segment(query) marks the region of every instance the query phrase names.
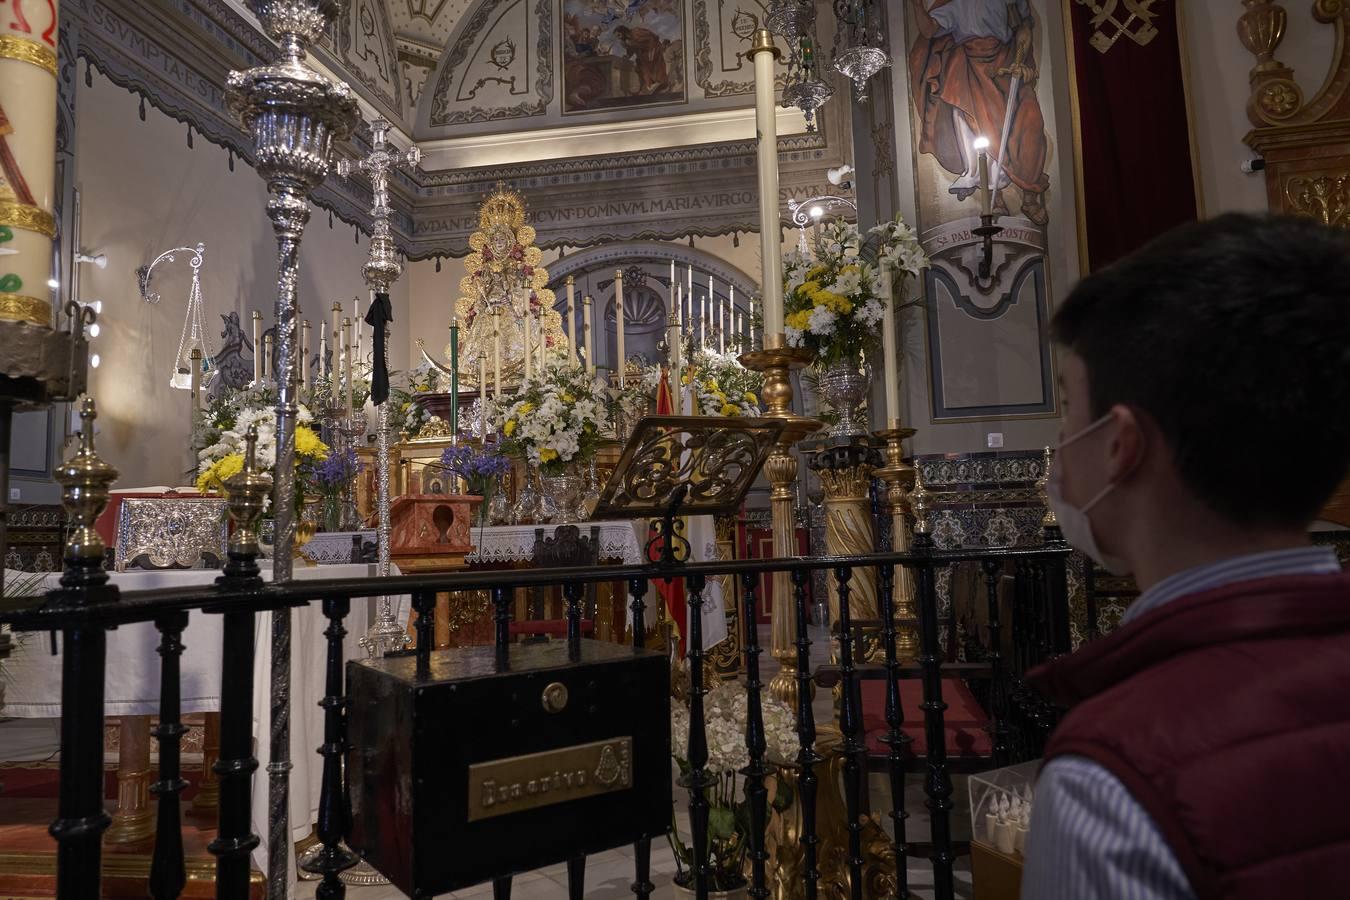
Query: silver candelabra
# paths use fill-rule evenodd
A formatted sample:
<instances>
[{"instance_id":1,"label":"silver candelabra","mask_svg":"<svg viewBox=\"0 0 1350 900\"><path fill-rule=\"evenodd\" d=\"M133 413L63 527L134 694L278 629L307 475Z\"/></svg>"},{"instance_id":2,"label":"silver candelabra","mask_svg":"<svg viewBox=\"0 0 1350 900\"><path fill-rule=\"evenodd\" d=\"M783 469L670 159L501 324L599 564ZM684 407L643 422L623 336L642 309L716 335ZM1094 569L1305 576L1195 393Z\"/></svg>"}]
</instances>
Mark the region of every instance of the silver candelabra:
<instances>
[{"instance_id":1,"label":"silver candelabra","mask_svg":"<svg viewBox=\"0 0 1350 900\"><path fill-rule=\"evenodd\" d=\"M348 86L330 80L306 64L306 51L343 5L337 0L252 0L251 5L268 36L279 44L280 54L274 63L228 74L227 106L253 139L256 170L266 180L270 197L266 206L278 243L278 288L275 305L277 373L273 580L280 583L291 579L296 518L292 501L295 489L295 428L297 412L296 298L299 244L310 215L308 195L329 174L332 141L346 139L357 119L358 105ZM269 798L268 897L281 900L288 895L291 840L288 818L290 754L290 610L282 609L272 613L272 646Z\"/></svg>"},{"instance_id":2,"label":"silver candelabra","mask_svg":"<svg viewBox=\"0 0 1350 900\"><path fill-rule=\"evenodd\" d=\"M391 285L401 276L402 268L391 233L388 181L390 172L401 166L416 167L422 157L416 145L401 153L387 141L390 122L379 116L372 123L372 151L363 159L338 161L337 172L346 178L359 171L368 177L372 186L372 235L368 259L362 267L362 274L372 294L388 294ZM377 405L376 492L378 542L378 575L388 577L390 568L390 469L388 400ZM378 617L360 643L370 657L379 657L390 651L402 649L408 641L406 632L396 619L390 597L379 598ZM383 337L387 359L387 330Z\"/></svg>"}]
</instances>

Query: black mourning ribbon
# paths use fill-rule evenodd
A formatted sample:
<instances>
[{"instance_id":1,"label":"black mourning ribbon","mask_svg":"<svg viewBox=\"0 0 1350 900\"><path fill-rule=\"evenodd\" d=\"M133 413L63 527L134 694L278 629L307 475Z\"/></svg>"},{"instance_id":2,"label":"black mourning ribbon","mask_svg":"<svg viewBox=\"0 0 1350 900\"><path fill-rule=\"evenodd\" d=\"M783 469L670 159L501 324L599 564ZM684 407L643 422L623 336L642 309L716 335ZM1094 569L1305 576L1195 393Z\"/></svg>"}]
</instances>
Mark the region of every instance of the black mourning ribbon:
<instances>
[{"instance_id":1,"label":"black mourning ribbon","mask_svg":"<svg viewBox=\"0 0 1350 900\"><path fill-rule=\"evenodd\" d=\"M386 330L388 323L392 322L392 307L388 293L377 293L363 320L372 327L374 334L374 357L371 388L371 400L376 406L384 403L389 397L389 380L386 353Z\"/></svg>"}]
</instances>

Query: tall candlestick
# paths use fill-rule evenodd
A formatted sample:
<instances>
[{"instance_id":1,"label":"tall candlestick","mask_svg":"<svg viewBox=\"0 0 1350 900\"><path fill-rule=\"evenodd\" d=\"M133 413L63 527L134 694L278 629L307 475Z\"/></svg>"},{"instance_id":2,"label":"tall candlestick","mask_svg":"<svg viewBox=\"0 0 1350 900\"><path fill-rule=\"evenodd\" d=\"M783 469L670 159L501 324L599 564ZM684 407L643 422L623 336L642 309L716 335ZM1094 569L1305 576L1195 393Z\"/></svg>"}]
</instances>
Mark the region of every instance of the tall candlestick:
<instances>
[{"instance_id":1,"label":"tall candlestick","mask_svg":"<svg viewBox=\"0 0 1350 900\"><path fill-rule=\"evenodd\" d=\"M576 364L576 352L579 347L579 343L576 339L574 292L574 277L570 275L566 279L566 318L564 330L568 338L569 344L567 351L569 361Z\"/></svg>"},{"instance_id":2,"label":"tall candlestick","mask_svg":"<svg viewBox=\"0 0 1350 900\"><path fill-rule=\"evenodd\" d=\"M775 90L775 61L781 53L774 45L772 35L767 29L761 28L755 32L749 54L753 59L755 79L758 185L762 273L761 278L764 306L764 330L766 346L784 332L783 314L781 246L779 205L779 182Z\"/></svg>"},{"instance_id":3,"label":"tall candlestick","mask_svg":"<svg viewBox=\"0 0 1350 900\"><path fill-rule=\"evenodd\" d=\"M493 318L493 372L494 400L500 400L502 393L501 366L501 350L500 313L498 309L492 312Z\"/></svg>"},{"instance_id":4,"label":"tall candlestick","mask_svg":"<svg viewBox=\"0 0 1350 900\"><path fill-rule=\"evenodd\" d=\"M309 388L310 384L309 362L310 356L310 323L307 319L301 323L300 355L301 375L301 383L304 388Z\"/></svg>"},{"instance_id":5,"label":"tall candlestick","mask_svg":"<svg viewBox=\"0 0 1350 900\"><path fill-rule=\"evenodd\" d=\"M719 349L723 355L726 351L726 333L728 325L726 314L726 307L724 303L717 303L718 315ZM712 278L710 276L709 283L709 292L710 298L715 298Z\"/></svg>"},{"instance_id":6,"label":"tall candlestick","mask_svg":"<svg viewBox=\"0 0 1350 900\"><path fill-rule=\"evenodd\" d=\"M362 328L364 321L361 314L359 297L353 297L354 311L353 321L355 332L355 358L358 373L364 366L364 359L362 353ZM370 290L370 303L374 305L374 291Z\"/></svg>"},{"instance_id":7,"label":"tall candlestick","mask_svg":"<svg viewBox=\"0 0 1350 900\"><path fill-rule=\"evenodd\" d=\"M330 387L334 401L341 381L342 355L342 342L340 330L340 325L342 308L340 303L334 302L331 312L332 319L330 336L332 351L334 358L329 368Z\"/></svg>"},{"instance_id":8,"label":"tall candlestick","mask_svg":"<svg viewBox=\"0 0 1350 900\"><path fill-rule=\"evenodd\" d=\"M346 413L346 417L350 420L353 414L354 400L353 344L350 318L343 317L341 324L342 328L343 352L343 366L345 378L343 393Z\"/></svg>"},{"instance_id":9,"label":"tall candlestick","mask_svg":"<svg viewBox=\"0 0 1350 900\"><path fill-rule=\"evenodd\" d=\"M252 342L254 358L253 363L253 381L258 382L262 379L261 368L262 361L261 324L262 315L255 309L252 313Z\"/></svg>"},{"instance_id":10,"label":"tall candlestick","mask_svg":"<svg viewBox=\"0 0 1350 900\"><path fill-rule=\"evenodd\" d=\"M699 326L700 344L706 345L707 337L707 321L708 311L706 297L700 304Z\"/></svg>"},{"instance_id":11,"label":"tall candlestick","mask_svg":"<svg viewBox=\"0 0 1350 900\"><path fill-rule=\"evenodd\" d=\"M886 402L887 429L900 428L899 378L896 318L892 294L893 271L888 263L884 261L881 264L881 282L882 302L884 309L883 334L884 377L886 392L885 398Z\"/></svg>"},{"instance_id":12,"label":"tall candlestick","mask_svg":"<svg viewBox=\"0 0 1350 900\"><path fill-rule=\"evenodd\" d=\"M523 339L523 364L524 378L528 380L532 377L531 340L530 315L527 310L524 318L521 323Z\"/></svg>"},{"instance_id":13,"label":"tall candlestick","mask_svg":"<svg viewBox=\"0 0 1350 900\"><path fill-rule=\"evenodd\" d=\"M979 138L975 143L978 148L978 175L981 197L981 215L990 215L992 211L992 193L990 181L988 142L986 138Z\"/></svg>"},{"instance_id":14,"label":"tall candlestick","mask_svg":"<svg viewBox=\"0 0 1350 900\"><path fill-rule=\"evenodd\" d=\"M457 442L459 419L459 327L457 316L451 319L450 330L451 406L451 440Z\"/></svg>"},{"instance_id":15,"label":"tall candlestick","mask_svg":"<svg viewBox=\"0 0 1350 900\"><path fill-rule=\"evenodd\" d=\"M595 364L593 343L592 310L593 301L591 295L585 295L582 302L583 316L583 337L587 372L593 376L595 372Z\"/></svg>"},{"instance_id":16,"label":"tall candlestick","mask_svg":"<svg viewBox=\"0 0 1350 900\"><path fill-rule=\"evenodd\" d=\"M676 264L673 257L670 264L670 280L669 285L670 293L671 307L673 310L676 294Z\"/></svg>"},{"instance_id":17,"label":"tall candlestick","mask_svg":"<svg viewBox=\"0 0 1350 900\"><path fill-rule=\"evenodd\" d=\"M328 330L320 320L320 347L318 365L318 375L327 378L331 378L328 368Z\"/></svg>"},{"instance_id":18,"label":"tall candlestick","mask_svg":"<svg viewBox=\"0 0 1350 900\"><path fill-rule=\"evenodd\" d=\"M487 440L487 409L486 405L487 375L487 355L485 351L480 351L480 371L479 375L480 397L480 438L485 444Z\"/></svg>"},{"instance_id":19,"label":"tall candlestick","mask_svg":"<svg viewBox=\"0 0 1350 900\"><path fill-rule=\"evenodd\" d=\"M273 339L271 334L264 334L263 339L262 378L265 382L270 377L274 377L271 371L272 343Z\"/></svg>"},{"instance_id":20,"label":"tall candlestick","mask_svg":"<svg viewBox=\"0 0 1350 900\"><path fill-rule=\"evenodd\" d=\"M624 387L625 381L626 357L625 342L624 291L622 270L615 270L616 298L616 331L618 382L620 387Z\"/></svg>"}]
</instances>

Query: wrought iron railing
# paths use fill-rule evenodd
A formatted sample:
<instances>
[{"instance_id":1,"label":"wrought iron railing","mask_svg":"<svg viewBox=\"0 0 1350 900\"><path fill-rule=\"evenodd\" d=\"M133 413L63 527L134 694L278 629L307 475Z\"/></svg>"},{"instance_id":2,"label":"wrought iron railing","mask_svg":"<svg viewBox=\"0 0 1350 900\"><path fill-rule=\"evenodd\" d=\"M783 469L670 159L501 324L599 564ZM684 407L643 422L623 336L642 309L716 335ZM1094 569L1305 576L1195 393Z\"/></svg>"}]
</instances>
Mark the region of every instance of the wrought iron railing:
<instances>
[{"instance_id":1,"label":"wrought iron railing","mask_svg":"<svg viewBox=\"0 0 1350 900\"><path fill-rule=\"evenodd\" d=\"M816 897L820 877L815 812L821 762L814 723L807 583L813 571L827 571L840 595L836 679L841 685L839 712L852 898L863 898L861 819L867 794L860 683L865 676L884 680L896 896L907 897L903 788L908 752L899 688L902 677L921 676L927 755L921 762L931 815L931 858L937 897L953 897L952 782L945 750L943 680L935 574L940 567L974 561L986 572L993 610L1000 577L1011 567L1015 581L1011 650L1006 656L996 610L991 624L993 655L989 660L991 732L996 763L1035 756L1055 721L1056 711L1027 688L1020 677L1031 666L1069 649L1064 564L1068 548L1051 532L1042 548L939 551L922 535L910 553L843 557L404 575L385 578L305 580L279 584L262 583L252 554L234 552L218 582L198 588L119 592L102 571L78 560L67 568L61 587L45 596L4 600L0 621L18 631L59 632L63 667L59 812L50 829L58 844L58 897L98 897L102 833L110 822L103 805L103 734L106 630L135 622L153 622L162 636L159 727L158 824L149 889L153 898L177 897L185 884L177 798L185 786L179 767L181 635L193 613L223 616L223 643L218 835L208 848L217 857L217 897L242 898L248 894L250 852L260 841L251 831L250 784L258 765L252 754L254 623L259 613L319 602L328 621L323 775L318 833L324 848L311 865L324 879L324 896L343 896L339 873L354 861L342 845L348 821L342 759L345 737L342 636L351 598L408 594L417 613L418 668L429 672L437 592L487 590L494 604L496 646L506 648L514 588L562 585L570 640L579 640L583 587L594 582L626 583L633 622L644 622L649 588L655 581L682 577L688 594L690 729L686 788L695 848L706 847L708 759L701 700L707 689L698 612L709 578L728 575L740 581L744 621L752 624L761 574L787 572L792 587L797 636L797 706L805 897ZM750 896L768 897L765 844L767 763L761 705L760 645L755 628L746 628L744 646L748 765L744 771L751 814ZM874 569L880 586L880 640L884 665L863 665L850 613L849 582L855 570ZM918 673L904 671L896 652L895 567L909 569L916 588L919 639ZM651 896L650 835L636 847L635 895ZM706 897L707 855L693 865L694 889ZM642 647L645 629L633 628L633 645Z\"/></svg>"}]
</instances>

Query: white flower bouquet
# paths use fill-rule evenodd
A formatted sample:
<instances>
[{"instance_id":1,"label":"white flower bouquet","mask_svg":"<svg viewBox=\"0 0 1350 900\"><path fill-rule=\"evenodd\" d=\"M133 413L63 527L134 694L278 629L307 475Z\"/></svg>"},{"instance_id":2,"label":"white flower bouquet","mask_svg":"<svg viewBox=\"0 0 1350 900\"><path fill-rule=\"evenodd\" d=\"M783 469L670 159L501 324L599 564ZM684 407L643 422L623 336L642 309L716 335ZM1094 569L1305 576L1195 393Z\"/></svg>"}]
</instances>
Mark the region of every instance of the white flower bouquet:
<instances>
[{"instance_id":1,"label":"white flower bouquet","mask_svg":"<svg viewBox=\"0 0 1350 900\"><path fill-rule=\"evenodd\" d=\"M690 364L683 376L684 385L692 386L697 411L705 416L760 416L759 395L763 387L763 375L743 367L735 354L722 353L710 348L699 348L692 353Z\"/></svg>"},{"instance_id":2,"label":"white flower bouquet","mask_svg":"<svg viewBox=\"0 0 1350 900\"><path fill-rule=\"evenodd\" d=\"M704 717L708 751L707 772L716 777L713 785L705 790L709 805L708 836L709 870L708 886L711 891L733 890L744 885L744 860L749 846L750 812L739 772L750 764L745 734L748 716L748 702L743 685L736 681L718 683L704 697ZM787 706L763 694L761 698L767 761L783 763L792 761L798 750L795 715ZM691 768L684 756L688 748L690 717L686 704L672 704L672 753L683 775ZM677 884L690 879L694 854L673 825L670 838L680 872L676 877ZM773 810L783 811L792 799L780 781L777 795L770 798Z\"/></svg>"},{"instance_id":3,"label":"white flower bouquet","mask_svg":"<svg viewBox=\"0 0 1350 900\"><path fill-rule=\"evenodd\" d=\"M570 464L586 462L597 450L606 423L606 408L610 399L605 388L583 369L556 358L523 382L502 415L502 429L505 452L524 459L547 475L562 475Z\"/></svg>"},{"instance_id":4,"label":"white flower bouquet","mask_svg":"<svg viewBox=\"0 0 1350 900\"><path fill-rule=\"evenodd\" d=\"M785 330L788 346L810 348L822 368L836 363L856 361L880 343L880 324L885 313L881 277L881 261L889 263L894 270L917 275L929 262L912 229L898 218L870 229L865 240L855 224L836 220L824 226L813 256L794 251L784 256L784 290Z\"/></svg>"}]
</instances>

